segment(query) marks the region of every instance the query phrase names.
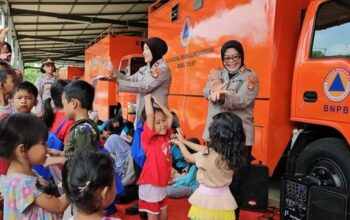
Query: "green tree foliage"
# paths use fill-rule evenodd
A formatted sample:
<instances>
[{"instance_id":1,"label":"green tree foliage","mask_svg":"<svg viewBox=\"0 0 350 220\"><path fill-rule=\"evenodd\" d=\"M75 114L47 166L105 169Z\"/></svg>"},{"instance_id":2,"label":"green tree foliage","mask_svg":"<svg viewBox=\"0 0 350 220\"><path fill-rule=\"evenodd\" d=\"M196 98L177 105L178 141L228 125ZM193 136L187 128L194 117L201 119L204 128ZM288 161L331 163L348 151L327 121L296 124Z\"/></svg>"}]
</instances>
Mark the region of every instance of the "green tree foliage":
<instances>
[{"instance_id":1,"label":"green tree foliage","mask_svg":"<svg viewBox=\"0 0 350 220\"><path fill-rule=\"evenodd\" d=\"M24 80L27 81L28 81L34 84L35 80L42 74L40 71L41 63L25 63L24 72ZM56 63L56 68L58 72L58 69L62 67L62 65Z\"/></svg>"},{"instance_id":2,"label":"green tree foliage","mask_svg":"<svg viewBox=\"0 0 350 220\"><path fill-rule=\"evenodd\" d=\"M325 53L322 51L318 50L314 50L313 52L312 50L312 57L315 57L313 58L318 57L325 57Z\"/></svg>"},{"instance_id":3,"label":"green tree foliage","mask_svg":"<svg viewBox=\"0 0 350 220\"><path fill-rule=\"evenodd\" d=\"M35 63L26 63L24 69L24 80L29 82L34 83L38 76L39 77L42 73L40 71L41 64Z\"/></svg>"}]
</instances>

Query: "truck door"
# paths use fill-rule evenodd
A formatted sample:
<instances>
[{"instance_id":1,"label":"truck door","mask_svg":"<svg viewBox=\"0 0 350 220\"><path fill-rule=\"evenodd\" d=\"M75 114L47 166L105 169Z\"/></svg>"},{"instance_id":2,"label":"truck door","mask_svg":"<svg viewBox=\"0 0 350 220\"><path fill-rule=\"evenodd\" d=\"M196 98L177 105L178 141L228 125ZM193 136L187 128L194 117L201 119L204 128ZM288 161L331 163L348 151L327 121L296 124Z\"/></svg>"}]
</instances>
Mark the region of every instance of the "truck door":
<instances>
[{"instance_id":1,"label":"truck door","mask_svg":"<svg viewBox=\"0 0 350 220\"><path fill-rule=\"evenodd\" d=\"M134 93L128 93L124 92L122 93L118 93L117 95L117 99L121 106L123 118L129 121L133 122L135 117L136 109L136 94ZM137 72L141 67L146 65L144 58L142 55L129 55L121 59L119 68L119 72L121 72L127 76L131 76Z\"/></svg>"},{"instance_id":2,"label":"truck door","mask_svg":"<svg viewBox=\"0 0 350 220\"><path fill-rule=\"evenodd\" d=\"M129 60L128 59L125 59L121 60L119 67L119 70L118 71L123 73L124 74L128 75Z\"/></svg>"},{"instance_id":3,"label":"truck door","mask_svg":"<svg viewBox=\"0 0 350 220\"><path fill-rule=\"evenodd\" d=\"M340 1L312 1L306 14L297 52L294 75L292 105L292 120L300 121L324 125L329 125L332 127L340 127L335 125L344 123L349 126L350 119L349 115L350 99L350 24L350 7Z\"/></svg>"},{"instance_id":4,"label":"truck door","mask_svg":"<svg viewBox=\"0 0 350 220\"><path fill-rule=\"evenodd\" d=\"M144 62L144 58L143 56L141 57L132 57L130 61L130 74L132 75L137 72L140 68L146 65L145 60Z\"/></svg>"}]
</instances>

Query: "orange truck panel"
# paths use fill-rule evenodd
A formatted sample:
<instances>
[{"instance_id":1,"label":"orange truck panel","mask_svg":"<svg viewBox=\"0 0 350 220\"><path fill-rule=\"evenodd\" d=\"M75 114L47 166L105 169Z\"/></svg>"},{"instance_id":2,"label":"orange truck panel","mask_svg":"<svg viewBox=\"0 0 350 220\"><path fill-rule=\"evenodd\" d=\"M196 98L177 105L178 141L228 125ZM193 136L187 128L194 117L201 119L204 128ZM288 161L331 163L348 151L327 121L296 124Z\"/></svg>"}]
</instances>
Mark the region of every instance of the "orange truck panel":
<instances>
[{"instance_id":1,"label":"orange truck panel","mask_svg":"<svg viewBox=\"0 0 350 220\"><path fill-rule=\"evenodd\" d=\"M349 94L350 90L350 60L343 57L337 57L325 59L310 59L312 44L312 39L314 34L313 27L315 23L315 17L311 15L316 14L317 10L323 1L312 1L306 14L304 26L301 33L305 40L299 42L296 64L299 67L295 69L293 89L294 93L292 97L292 110L291 114L293 120L307 123L316 124L332 127L341 132L345 139L350 143L350 127L349 108L350 98ZM304 99L305 92L314 91L317 95L317 102L306 102ZM339 90L331 88L333 84L343 87Z\"/></svg>"},{"instance_id":2,"label":"orange truck panel","mask_svg":"<svg viewBox=\"0 0 350 220\"><path fill-rule=\"evenodd\" d=\"M305 0L294 1L293 4L280 0L232 0L203 1L202 8L195 10L192 1L180 0L172 0L157 9L153 8L157 3L149 8L149 36L157 36L165 39L170 49L164 58L171 69L173 80L169 97L171 110L182 113L179 114L181 125L187 136L201 137L206 120L207 110L207 101L203 98L202 94L210 69L222 66L220 55L221 46L228 40L235 39L242 42L245 52L245 64L259 75L260 90L254 113L256 129L255 144L253 148L253 155L260 161L269 166L271 174L272 173L289 141L292 134L293 124L290 120L290 102L294 61L299 36L301 20L301 9L306 7L309 1ZM171 22L172 8L178 3L178 21Z\"/></svg>"},{"instance_id":3,"label":"orange truck panel","mask_svg":"<svg viewBox=\"0 0 350 220\"><path fill-rule=\"evenodd\" d=\"M80 67L69 66L65 66L65 67L60 68L58 72L58 78L61 79L65 79L72 80L79 79L84 77L84 68Z\"/></svg>"},{"instance_id":4,"label":"orange truck panel","mask_svg":"<svg viewBox=\"0 0 350 220\"><path fill-rule=\"evenodd\" d=\"M112 65L116 70L123 56L130 54L141 54L141 37L120 36L108 35L92 46L86 49L85 54L85 80L91 83L96 76L103 75L110 75ZM94 110L97 110L100 120L106 120L110 118L110 108L117 105L118 101L117 88L116 82L102 81L97 80L96 83L94 106Z\"/></svg>"}]
</instances>

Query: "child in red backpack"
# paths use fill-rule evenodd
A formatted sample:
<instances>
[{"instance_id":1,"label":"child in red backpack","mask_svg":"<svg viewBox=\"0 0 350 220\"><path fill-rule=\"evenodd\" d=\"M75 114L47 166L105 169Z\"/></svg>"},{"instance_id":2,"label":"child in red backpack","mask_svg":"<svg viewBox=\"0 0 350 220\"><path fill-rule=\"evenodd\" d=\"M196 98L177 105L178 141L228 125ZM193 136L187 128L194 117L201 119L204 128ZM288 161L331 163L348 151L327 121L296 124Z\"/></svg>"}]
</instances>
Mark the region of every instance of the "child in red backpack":
<instances>
[{"instance_id":1,"label":"child in red backpack","mask_svg":"<svg viewBox=\"0 0 350 220\"><path fill-rule=\"evenodd\" d=\"M152 98L150 94L145 96L145 106L146 120L141 138L142 146L146 155L146 160L139 179L138 181L139 189L139 211L147 212L148 220L152 220L156 219L163 220L167 219L168 214L167 211L167 203L166 188L170 178L172 163L172 159L170 151L170 136L172 132L171 126L173 117L170 111L153 97L154 102L158 107L152 105Z\"/></svg>"}]
</instances>

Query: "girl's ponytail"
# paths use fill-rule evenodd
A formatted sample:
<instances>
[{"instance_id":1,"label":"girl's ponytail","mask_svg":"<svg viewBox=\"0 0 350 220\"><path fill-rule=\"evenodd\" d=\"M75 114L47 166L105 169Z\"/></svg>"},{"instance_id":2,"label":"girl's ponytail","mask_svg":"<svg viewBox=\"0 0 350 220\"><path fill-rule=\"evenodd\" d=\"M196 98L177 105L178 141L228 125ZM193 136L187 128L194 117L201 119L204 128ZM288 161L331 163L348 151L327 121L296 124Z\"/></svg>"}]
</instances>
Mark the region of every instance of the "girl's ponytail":
<instances>
[{"instance_id":1,"label":"girl's ponytail","mask_svg":"<svg viewBox=\"0 0 350 220\"><path fill-rule=\"evenodd\" d=\"M51 103L52 98L51 100L51 98L47 98L44 102L44 109L43 120L48 128L51 128L54 122L55 115L53 111L53 109Z\"/></svg>"},{"instance_id":2,"label":"girl's ponytail","mask_svg":"<svg viewBox=\"0 0 350 220\"><path fill-rule=\"evenodd\" d=\"M97 190L106 187L112 187L114 183L114 166L113 159L108 155L93 151L82 151L69 158L63 166L62 171L62 184L67 197L71 203L75 205L79 210L89 214L99 211L101 208L101 197L96 194Z\"/></svg>"}]
</instances>

